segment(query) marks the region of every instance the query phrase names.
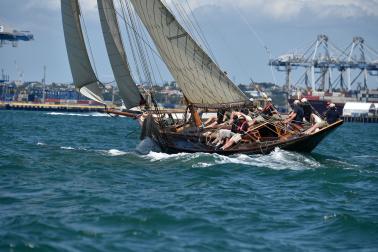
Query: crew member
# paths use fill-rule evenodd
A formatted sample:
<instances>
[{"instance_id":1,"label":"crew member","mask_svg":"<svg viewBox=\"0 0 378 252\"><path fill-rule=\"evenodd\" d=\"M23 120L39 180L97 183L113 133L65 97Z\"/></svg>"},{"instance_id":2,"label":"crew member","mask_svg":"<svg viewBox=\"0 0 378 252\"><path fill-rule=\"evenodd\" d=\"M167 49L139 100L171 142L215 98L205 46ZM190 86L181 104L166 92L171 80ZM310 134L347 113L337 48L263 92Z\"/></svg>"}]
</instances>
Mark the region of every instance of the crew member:
<instances>
[{"instance_id":1,"label":"crew member","mask_svg":"<svg viewBox=\"0 0 378 252\"><path fill-rule=\"evenodd\" d=\"M212 128L216 128L216 126L222 123L223 123L224 117L226 110L222 108L221 108L217 110L217 115L211 117L204 123L205 129Z\"/></svg>"},{"instance_id":2,"label":"crew member","mask_svg":"<svg viewBox=\"0 0 378 252\"><path fill-rule=\"evenodd\" d=\"M304 113L304 119L307 121L305 122L310 122L311 120L312 109L311 105L306 98L302 98L301 101L301 105L303 109Z\"/></svg>"},{"instance_id":3,"label":"crew member","mask_svg":"<svg viewBox=\"0 0 378 252\"><path fill-rule=\"evenodd\" d=\"M319 130L327 125L327 122L326 122L319 117L319 116L314 113L312 113L311 116L311 123L313 124L312 127L311 127L304 132L304 133L309 135L310 134L314 132L318 132Z\"/></svg>"},{"instance_id":4,"label":"crew member","mask_svg":"<svg viewBox=\"0 0 378 252\"><path fill-rule=\"evenodd\" d=\"M232 133L233 133L231 138L227 141L221 149L224 150L226 150L236 143L240 142L242 138L242 135L246 134L248 129L248 123L245 116L244 115L240 115L238 118L238 119L237 123L232 125L232 130L231 128Z\"/></svg>"},{"instance_id":5,"label":"crew member","mask_svg":"<svg viewBox=\"0 0 378 252\"><path fill-rule=\"evenodd\" d=\"M339 120L339 114L336 107L334 103L331 103L329 106L328 110L325 112L325 116L328 124L332 124Z\"/></svg>"},{"instance_id":6,"label":"crew member","mask_svg":"<svg viewBox=\"0 0 378 252\"><path fill-rule=\"evenodd\" d=\"M274 114L278 114L277 110L276 109L272 103L272 99L268 97L267 102L265 106L262 111L262 115L263 114L270 117L274 115Z\"/></svg>"},{"instance_id":7,"label":"crew member","mask_svg":"<svg viewBox=\"0 0 378 252\"><path fill-rule=\"evenodd\" d=\"M291 111L287 119L285 119L284 123L289 123L291 122L297 125L302 125L303 123L304 112L302 107L300 106L300 102L299 100L295 100L293 105L293 111Z\"/></svg>"}]
</instances>

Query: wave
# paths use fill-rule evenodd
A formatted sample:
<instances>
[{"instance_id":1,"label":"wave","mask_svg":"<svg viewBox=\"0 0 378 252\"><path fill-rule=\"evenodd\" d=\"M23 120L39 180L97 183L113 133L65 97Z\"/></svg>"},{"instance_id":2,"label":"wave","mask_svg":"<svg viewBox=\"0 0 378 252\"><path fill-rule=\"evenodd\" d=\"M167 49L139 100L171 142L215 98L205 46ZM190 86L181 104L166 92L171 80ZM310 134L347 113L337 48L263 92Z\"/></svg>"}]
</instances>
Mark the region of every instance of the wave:
<instances>
[{"instance_id":1,"label":"wave","mask_svg":"<svg viewBox=\"0 0 378 252\"><path fill-rule=\"evenodd\" d=\"M110 117L110 115L106 114L107 113L93 112L88 113L82 112L84 113L79 113L61 112L48 112L47 115L62 116L72 116L89 117Z\"/></svg>"},{"instance_id":2,"label":"wave","mask_svg":"<svg viewBox=\"0 0 378 252\"><path fill-rule=\"evenodd\" d=\"M127 155L134 152L142 158L152 162L163 162L170 161L190 163L192 168L205 168L222 165L231 164L236 164L245 166L267 168L275 170L302 170L318 168L322 166L314 157L284 150L277 148L274 151L267 155L252 155L240 154L229 156L225 156L217 154L201 153L187 153L169 154L162 152L152 139L147 138L139 143L135 151L129 152L116 149L103 150L87 149L81 147L61 146L57 147L64 150L75 150L95 152L100 153L101 155L114 157ZM37 145L47 145L44 143L38 142Z\"/></svg>"},{"instance_id":3,"label":"wave","mask_svg":"<svg viewBox=\"0 0 378 252\"><path fill-rule=\"evenodd\" d=\"M67 146L69 147L63 146L59 148L62 148L60 149L69 150L75 150L75 148L73 147Z\"/></svg>"},{"instance_id":4,"label":"wave","mask_svg":"<svg viewBox=\"0 0 378 252\"><path fill-rule=\"evenodd\" d=\"M109 149L111 150L103 151L102 152L106 154L104 155L111 156L122 156L130 153L128 152L126 152L115 149Z\"/></svg>"},{"instance_id":5,"label":"wave","mask_svg":"<svg viewBox=\"0 0 378 252\"><path fill-rule=\"evenodd\" d=\"M88 151L88 149L83 147L79 147L65 146L61 146L54 144L48 144L41 142L37 142L36 146L44 146L49 148L53 148L65 150L73 150Z\"/></svg>"},{"instance_id":6,"label":"wave","mask_svg":"<svg viewBox=\"0 0 378 252\"><path fill-rule=\"evenodd\" d=\"M326 160L329 164L333 164L336 168L337 167L345 169L351 169L360 168L360 165L351 163L343 160L333 159L325 159L325 162Z\"/></svg>"},{"instance_id":7,"label":"wave","mask_svg":"<svg viewBox=\"0 0 378 252\"><path fill-rule=\"evenodd\" d=\"M138 154L144 155L148 155L151 152L157 152L155 153L161 152L161 150L160 148L151 138L147 137L139 143L135 150Z\"/></svg>"},{"instance_id":8,"label":"wave","mask_svg":"<svg viewBox=\"0 0 378 252\"><path fill-rule=\"evenodd\" d=\"M99 153L106 156L119 156L128 154L131 152L127 152L116 149L103 150L81 147L64 146L54 145L47 145L46 143L38 142L37 141L37 145L40 146L47 146L51 148L58 148L62 150L75 151L73 150L79 151L83 151L90 152Z\"/></svg>"},{"instance_id":9,"label":"wave","mask_svg":"<svg viewBox=\"0 0 378 252\"><path fill-rule=\"evenodd\" d=\"M293 170L301 170L312 169L321 167L321 163L311 156L293 152L286 151L276 148L271 154L264 156L260 156L259 159L263 165L276 170L288 169Z\"/></svg>"},{"instance_id":10,"label":"wave","mask_svg":"<svg viewBox=\"0 0 378 252\"><path fill-rule=\"evenodd\" d=\"M355 156L351 156L354 158L365 159L378 159L378 155L359 155Z\"/></svg>"},{"instance_id":11,"label":"wave","mask_svg":"<svg viewBox=\"0 0 378 252\"><path fill-rule=\"evenodd\" d=\"M200 163L198 167L206 167L214 165L223 164L238 164L257 167L268 168L276 170L303 170L317 168L321 166L321 164L311 157L307 157L301 154L285 151L277 148L271 153L267 155L254 155L252 156L244 154L240 154L232 156L227 156L217 155L215 158L214 163Z\"/></svg>"},{"instance_id":12,"label":"wave","mask_svg":"<svg viewBox=\"0 0 378 252\"><path fill-rule=\"evenodd\" d=\"M329 221L335 219L338 215L336 213L333 213L329 214L323 216L324 221Z\"/></svg>"},{"instance_id":13,"label":"wave","mask_svg":"<svg viewBox=\"0 0 378 252\"><path fill-rule=\"evenodd\" d=\"M150 151L145 157L151 161L153 162L171 159L178 160L185 160L198 158L199 156L203 156L207 154L201 153L194 154L190 153L186 153L170 154L159 152Z\"/></svg>"},{"instance_id":14,"label":"wave","mask_svg":"<svg viewBox=\"0 0 378 252\"><path fill-rule=\"evenodd\" d=\"M124 155L129 154L129 152L125 152L117 149L104 150L88 149L80 147L76 147L66 146L61 146L60 149L67 150L77 150L81 151L96 152L106 156L120 156Z\"/></svg>"},{"instance_id":15,"label":"wave","mask_svg":"<svg viewBox=\"0 0 378 252\"><path fill-rule=\"evenodd\" d=\"M145 157L153 162L169 160L182 161L196 161L196 159L201 159L191 166L194 168L205 168L219 165L232 164L237 164L249 166L274 169L275 170L303 170L321 167L321 164L313 158L301 154L285 151L278 148L268 155L251 155L241 154L230 156L225 156L217 154L199 153L186 153L170 154L159 152L150 151ZM202 160L206 158L206 162Z\"/></svg>"}]
</instances>

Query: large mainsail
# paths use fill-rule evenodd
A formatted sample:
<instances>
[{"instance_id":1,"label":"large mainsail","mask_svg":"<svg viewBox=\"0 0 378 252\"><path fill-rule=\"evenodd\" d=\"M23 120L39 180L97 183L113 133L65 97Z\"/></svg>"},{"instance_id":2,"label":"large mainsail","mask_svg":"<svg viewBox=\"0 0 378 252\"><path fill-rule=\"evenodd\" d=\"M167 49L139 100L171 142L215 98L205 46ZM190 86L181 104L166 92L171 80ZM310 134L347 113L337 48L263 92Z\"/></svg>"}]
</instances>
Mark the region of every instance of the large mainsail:
<instances>
[{"instance_id":1,"label":"large mainsail","mask_svg":"<svg viewBox=\"0 0 378 252\"><path fill-rule=\"evenodd\" d=\"M113 0L97 0L101 24L107 50L115 79L119 89L119 93L126 107L129 108L135 107L141 105L144 101L131 75L120 32Z\"/></svg>"},{"instance_id":2,"label":"large mainsail","mask_svg":"<svg viewBox=\"0 0 378 252\"><path fill-rule=\"evenodd\" d=\"M102 90L99 84L99 82L94 72L87 52L80 22L80 9L78 0L61 0L61 6L63 26L67 51L73 79L75 86L82 94L89 98L104 104L102 96Z\"/></svg>"},{"instance_id":3,"label":"large mainsail","mask_svg":"<svg viewBox=\"0 0 378 252\"><path fill-rule=\"evenodd\" d=\"M212 60L185 30L160 0L131 0L135 10L145 26L158 49L161 56L188 101L193 104L209 105L220 104L245 102L247 98L242 92Z\"/></svg>"}]
</instances>

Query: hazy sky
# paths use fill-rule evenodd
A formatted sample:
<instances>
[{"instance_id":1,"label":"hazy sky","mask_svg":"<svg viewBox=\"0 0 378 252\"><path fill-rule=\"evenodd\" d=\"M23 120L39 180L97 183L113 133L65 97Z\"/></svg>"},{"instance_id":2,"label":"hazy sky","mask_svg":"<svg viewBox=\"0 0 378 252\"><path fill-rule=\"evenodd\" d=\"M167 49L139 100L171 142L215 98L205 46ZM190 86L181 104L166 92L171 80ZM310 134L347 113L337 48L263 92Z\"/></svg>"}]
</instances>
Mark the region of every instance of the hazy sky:
<instances>
[{"instance_id":1,"label":"hazy sky","mask_svg":"<svg viewBox=\"0 0 378 252\"><path fill-rule=\"evenodd\" d=\"M353 37L357 35L365 38L366 44L378 51L378 0L223 0L165 0L173 9L178 1L187 8L187 2L194 12L200 26L204 33L217 60L220 65L236 83L247 83L251 79L258 81L273 81L270 67L267 65L269 56L264 46L271 52L273 58L292 50L305 47L315 40L318 34L327 34L331 42L342 49L351 43ZM25 80L41 80L43 73L43 65L47 65L47 82L71 82L72 80L67 58L61 20L60 5L60 0L0 0L0 24L19 30L29 30L35 35L35 40L30 42L20 42L18 47L14 48L10 45L6 45L0 48L0 66L9 74L11 79L17 79L16 62L23 71ZM96 0L80 0L99 77L104 82L113 80L111 68L106 54L96 7ZM280 84L284 81L284 74L274 71L274 75ZM369 77L372 86L376 86L378 82L378 77ZM163 78L169 80L169 76L163 72ZM297 69L298 75L304 71Z\"/></svg>"}]
</instances>

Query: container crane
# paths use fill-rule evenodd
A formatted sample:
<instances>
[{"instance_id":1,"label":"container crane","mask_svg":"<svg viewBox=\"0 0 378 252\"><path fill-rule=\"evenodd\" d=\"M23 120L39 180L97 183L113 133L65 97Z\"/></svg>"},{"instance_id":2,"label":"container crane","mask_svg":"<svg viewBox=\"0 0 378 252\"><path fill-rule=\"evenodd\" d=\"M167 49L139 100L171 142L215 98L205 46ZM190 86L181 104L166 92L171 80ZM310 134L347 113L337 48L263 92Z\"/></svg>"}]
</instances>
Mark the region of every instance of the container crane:
<instances>
[{"instance_id":1,"label":"container crane","mask_svg":"<svg viewBox=\"0 0 378 252\"><path fill-rule=\"evenodd\" d=\"M286 71L286 86L290 92L292 87L291 78L291 71L299 67L305 68L305 72L296 83L304 82L307 88L313 90L330 91L339 84L340 88L345 91L350 91L354 83L363 75L363 89L367 89L367 85L368 75L374 76L378 76L378 52L366 44L364 39L358 36L354 37L351 43L343 50L331 43L327 35L321 34L310 45L301 50L296 50L293 52L282 55L277 58L270 61L269 65L276 67L277 71ZM332 69L336 69L339 73L338 77L332 81ZM352 70L359 71L352 79ZM316 83L319 83L318 88L316 88ZM315 73L319 74L317 77Z\"/></svg>"},{"instance_id":2,"label":"container crane","mask_svg":"<svg viewBox=\"0 0 378 252\"><path fill-rule=\"evenodd\" d=\"M8 42L11 42L13 47L17 47L19 41L29 41L34 40L34 35L29 31L28 31L6 30L4 26L2 25L0 25L0 48Z\"/></svg>"}]
</instances>

